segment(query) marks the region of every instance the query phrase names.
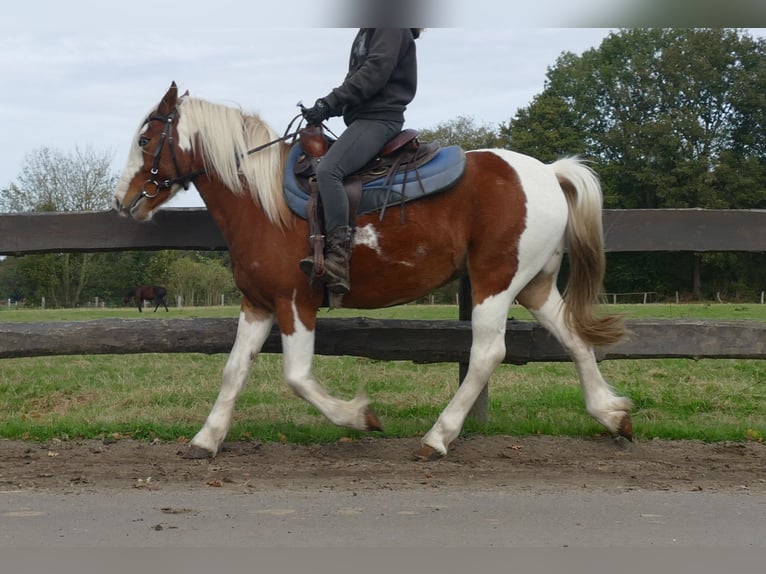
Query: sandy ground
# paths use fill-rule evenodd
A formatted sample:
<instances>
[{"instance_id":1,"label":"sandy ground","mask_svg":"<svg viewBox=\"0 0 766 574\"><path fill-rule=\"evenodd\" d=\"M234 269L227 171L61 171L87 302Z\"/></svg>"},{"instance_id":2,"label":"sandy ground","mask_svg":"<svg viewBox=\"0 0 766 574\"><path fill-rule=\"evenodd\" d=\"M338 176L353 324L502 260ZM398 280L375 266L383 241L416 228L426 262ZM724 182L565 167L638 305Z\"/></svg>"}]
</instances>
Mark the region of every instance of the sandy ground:
<instances>
[{"instance_id":1,"label":"sandy ground","mask_svg":"<svg viewBox=\"0 0 766 574\"><path fill-rule=\"evenodd\" d=\"M410 456L418 445L417 439L364 438L325 445L301 446L273 443L227 443L221 453L213 460L189 460L183 457L187 445L179 443L145 442L130 440L53 441L48 443L0 440L0 490L81 491L109 491L126 489L177 490L216 488L247 490L272 489L392 490L431 487L437 489L460 488L529 490L543 492L562 492L580 489L739 492L766 493L766 445L757 442L708 444L695 441L670 441L654 440L631 444L607 438L476 436L455 441L447 457L433 462L417 462Z\"/></svg>"}]
</instances>

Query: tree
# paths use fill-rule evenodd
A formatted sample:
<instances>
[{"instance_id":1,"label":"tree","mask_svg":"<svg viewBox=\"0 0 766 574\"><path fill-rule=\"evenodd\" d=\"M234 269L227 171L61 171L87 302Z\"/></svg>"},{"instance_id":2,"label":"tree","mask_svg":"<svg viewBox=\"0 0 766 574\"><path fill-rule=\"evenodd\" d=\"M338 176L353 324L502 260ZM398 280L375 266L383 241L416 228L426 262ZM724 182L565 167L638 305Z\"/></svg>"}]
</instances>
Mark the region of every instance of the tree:
<instances>
[{"instance_id":1,"label":"tree","mask_svg":"<svg viewBox=\"0 0 766 574\"><path fill-rule=\"evenodd\" d=\"M424 141L438 141L442 146L453 145L458 145L467 150L497 147L498 143L498 136L496 130L490 125L476 125L473 118L465 116L460 116L456 119L441 123L433 128L420 130L419 138Z\"/></svg>"},{"instance_id":2,"label":"tree","mask_svg":"<svg viewBox=\"0 0 766 574\"><path fill-rule=\"evenodd\" d=\"M510 125L501 125L499 129L499 140L515 150L526 154L548 163L565 156L585 154L586 148L585 135L578 123L576 114L564 99L554 94L544 92L534 97L529 107L520 109Z\"/></svg>"},{"instance_id":3,"label":"tree","mask_svg":"<svg viewBox=\"0 0 766 574\"><path fill-rule=\"evenodd\" d=\"M514 149L535 155L581 153L596 161L605 186L609 207L634 208L701 207L712 208L766 206L766 188L763 184L766 164L766 43L733 30L657 29L636 29L610 34L597 49L591 49L579 57L569 53L562 55L548 72L545 89L528 108L522 109L500 132ZM737 168L748 167L741 175Z\"/></svg>"},{"instance_id":4,"label":"tree","mask_svg":"<svg viewBox=\"0 0 766 574\"><path fill-rule=\"evenodd\" d=\"M731 29L632 29L610 34L601 45L578 56L565 52L548 71L544 91L526 108L520 110L500 131L505 145L548 161L575 152L591 160L601 176L607 208L766 208L766 42ZM657 257L632 255L616 258L634 271L618 270L624 282L610 285L613 290L633 290L645 288L650 276L653 289L669 292L691 288L702 297L700 257L694 258L694 265L687 265L688 255ZM755 288L756 274L744 257L725 257L716 266L724 274L726 266L736 266L736 274ZM686 279L676 279L678 270L692 268ZM609 262L607 284L612 280L613 261ZM718 255L705 256L706 265L715 262Z\"/></svg>"},{"instance_id":5,"label":"tree","mask_svg":"<svg viewBox=\"0 0 766 574\"><path fill-rule=\"evenodd\" d=\"M187 255L181 256L170 263L168 270L168 288L175 294L181 297L185 305L212 305L219 304L222 294L230 302L238 299L238 291L234 283L233 277L229 268L223 264L220 256L216 254L204 254L197 252Z\"/></svg>"},{"instance_id":6,"label":"tree","mask_svg":"<svg viewBox=\"0 0 766 574\"><path fill-rule=\"evenodd\" d=\"M22 170L17 182L12 183L0 193L0 211L7 212L50 211L84 211L108 209L118 179L117 175L111 173L111 157L107 154L98 154L89 148L82 150L76 148L74 152L69 154L47 147L43 147L26 154Z\"/></svg>"},{"instance_id":7,"label":"tree","mask_svg":"<svg viewBox=\"0 0 766 574\"><path fill-rule=\"evenodd\" d=\"M160 252L131 251L101 253L94 261L94 270L88 283L84 289L82 296L84 300L92 300L96 298L106 304L121 305L127 291L141 284L163 284L163 279L154 277L148 270L154 259Z\"/></svg>"},{"instance_id":8,"label":"tree","mask_svg":"<svg viewBox=\"0 0 766 574\"><path fill-rule=\"evenodd\" d=\"M18 272L18 266L19 262L18 258L12 257L0 258L0 297L3 301L7 300L16 301L22 300L24 296L24 286L22 285L20 276Z\"/></svg>"},{"instance_id":9,"label":"tree","mask_svg":"<svg viewBox=\"0 0 766 574\"><path fill-rule=\"evenodd\" d=\"M118 177L110 172L110 159L108 155L99 155L89 149L68 154L44 147L26 155L25 162L18 180L0 192L0 210L7 212L46 211L79 211L100 210L107 209ZM25 296L39 301L42 297L48 297L51 303L58 306L75 306L81 303L83 294L102 255L87 253L64 253L56 255L27 255L15 269L20 274Z\"/></svg>"}]
</instances>

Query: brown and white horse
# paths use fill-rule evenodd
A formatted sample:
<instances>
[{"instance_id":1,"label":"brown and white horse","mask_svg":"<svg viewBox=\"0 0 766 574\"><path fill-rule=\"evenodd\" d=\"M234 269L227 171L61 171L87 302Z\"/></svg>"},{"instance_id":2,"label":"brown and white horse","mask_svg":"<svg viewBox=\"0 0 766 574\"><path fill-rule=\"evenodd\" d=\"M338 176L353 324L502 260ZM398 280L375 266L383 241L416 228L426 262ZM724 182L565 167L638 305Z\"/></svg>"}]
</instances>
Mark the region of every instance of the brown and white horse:
<instances>
[{"instance_id":1,"label":"brown and white horse","mask_svg":"<svg viewBox=\"0 0 766 574\"><path fill-rule=\"evenodd\" d=\"M601 188L596 175L579 161L569 157L547 165L527 156L498 148L467 152L465 172L458 184L449 191L407 204L403 222L400 209L358 217L351 262L351 290L338 303L349 308L378 308L413 301L466 272L472 285L472 342L469 365L464 380L414 454L421 460L443 456L458 435L470 408L505 355L506 321L511 303L517 299L560 341L575 363L584 394L587 412L614 434L632 439L631 400L617 395L600 373L592 347L614 343L624 334L620 317L594 315L594 307L601 291L604 271ZM193 182L228 244L234 278L243 295L235 343L225 366L219 395L203 427L191 441L188 457L212 457L218 453L230 427L234 405L275 320L281 333L285 379L290 388L336 425L361 430L380 430L380 424L363 393L348 401L332 397L315 378L312 370L317 312L324 297L317 281L312 286L298 266L308 252L308 223L290 212L282 193L283 166L288 146L281 142L248 156L249 149L278 138L274 131L255 115L179 93L174 82L156 107L140 125L115 194L114 205L121 215L147 222L162 204ZM555 284L567 242L572 269L563 298Z\"/></svg>"}]
</instances>

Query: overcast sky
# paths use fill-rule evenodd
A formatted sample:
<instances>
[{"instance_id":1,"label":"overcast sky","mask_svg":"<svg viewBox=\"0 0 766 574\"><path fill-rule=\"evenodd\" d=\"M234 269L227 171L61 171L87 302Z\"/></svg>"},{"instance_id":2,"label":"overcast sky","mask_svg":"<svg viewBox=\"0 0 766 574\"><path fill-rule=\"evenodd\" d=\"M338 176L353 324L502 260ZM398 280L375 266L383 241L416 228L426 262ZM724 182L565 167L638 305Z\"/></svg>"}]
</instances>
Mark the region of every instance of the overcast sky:
<instances>
[{"instance_id":1,"label":"overcast sky","mask_svg":"<svg viewBox=\"0 0 766 574\"><path fill-rule=\"evenodd\" d=\"M194 96L257 113L279 133L297 112L296 102L312 103L342 81L355 28L325 27L338 22L338 6L349 0L292 0L280 3L274 1L188 0L173 2L134 0L117 3L83 0L28 0L13 4L0 23L0 187L17 179L26 155L44 146L65 152L88 148L111 155L115 171L121 170L138 123L159 100L172 80ZM423 24L428 28L418 41L419 90L406 115L406 127L429 128L461 116L471 116L479 124L502 124L543 89L546 71L565 50L579 54L598 45L614 28L552 27L580 23L573 14L571 1L536 0L521 17L510 0L445 0L437 5L453 8L448 15L430 10ZM179 195L174 205L202 205L194 189ZM603 0L582 3L596 9ZM268 15L260 14L261 5L271 6ZM338 119L332 122L333 130L343 129ZM762 28L751 33L766 36ZM334 5L335 13L322 11ZM428 27L431 21L444 27Z\"/></svg>"}]
</instances>

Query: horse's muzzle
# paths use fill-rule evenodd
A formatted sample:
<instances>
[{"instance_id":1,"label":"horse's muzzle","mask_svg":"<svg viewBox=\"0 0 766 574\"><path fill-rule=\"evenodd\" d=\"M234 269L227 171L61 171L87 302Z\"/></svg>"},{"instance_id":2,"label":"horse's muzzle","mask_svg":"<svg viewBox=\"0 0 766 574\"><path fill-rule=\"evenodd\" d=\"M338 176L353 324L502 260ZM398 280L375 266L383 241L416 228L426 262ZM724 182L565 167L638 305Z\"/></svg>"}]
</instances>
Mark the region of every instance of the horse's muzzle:
<instances>
[{"instance_id":1,"label":"horse's muzzle","mask_svg":"<svg viewBox=\"0 0 766 574\"><path fill-rule=\"evenodd\" d=\"M144 220L150 217L146 215L142 216L139 213L139 209L145 196L142 194L138 194L133 201L126 202L122 201L115 195L112 202L113 209L122 217L129 217L138 221Z\"/></svg>"},{"instance_id":2,"label":"horse's muzzle","mask_svg":"<svg viewBox=\"0 0 766 574\"><path fill-rule=\"evenodd\" d=\"M119 198L115 195L112 200L112 209L117 212L120 217L130 217L130 209L123 205Z\"/></svg>"}]
</instances>

